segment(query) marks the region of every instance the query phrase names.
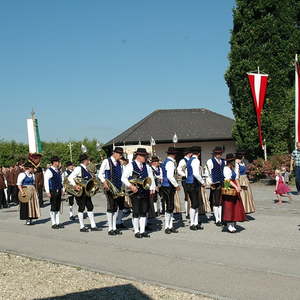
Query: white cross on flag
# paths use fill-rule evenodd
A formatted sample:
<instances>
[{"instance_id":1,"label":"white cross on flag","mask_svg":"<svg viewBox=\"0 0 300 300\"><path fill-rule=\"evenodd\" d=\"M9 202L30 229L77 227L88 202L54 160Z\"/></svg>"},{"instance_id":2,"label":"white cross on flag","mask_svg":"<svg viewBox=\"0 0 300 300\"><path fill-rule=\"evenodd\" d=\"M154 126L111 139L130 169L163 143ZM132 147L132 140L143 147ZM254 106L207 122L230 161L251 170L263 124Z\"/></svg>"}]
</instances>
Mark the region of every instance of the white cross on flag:
<instances>
[{"instance_id":1,"label":"white cross on flag","mask_svg":"<svg viewBox=\"0 0 300 300\"><path fill-rule=\"evenodd\" d=\"M268 76L269 75L265 74L247 73L248 77L254 102L254 104L256 111L258 127L259 141L262 148L263 148L263 142L261 126L261 114L263 107L265 99L267 87L268 77Z\"/></svg>"}]
</instances>

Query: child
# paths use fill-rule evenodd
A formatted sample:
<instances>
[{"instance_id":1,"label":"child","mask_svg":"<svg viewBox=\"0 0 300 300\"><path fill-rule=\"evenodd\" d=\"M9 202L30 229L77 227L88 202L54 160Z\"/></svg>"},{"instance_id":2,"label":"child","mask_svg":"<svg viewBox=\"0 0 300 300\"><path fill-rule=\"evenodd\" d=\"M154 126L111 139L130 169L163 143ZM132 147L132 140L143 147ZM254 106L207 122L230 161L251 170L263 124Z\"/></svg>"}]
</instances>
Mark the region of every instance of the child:
<instances>
[{"instance_id":1,"label":"child","mask_svg":"<svg viewBox=\"0 0 300 300\"><path fill-rule=\"evenodd\" d=\"M288 184L289 184L289 180L290 172L289 173L284 165L282 166L281 167L281 175L283 176L284 180L285 183Z\"/></svg>"},{"instance_id":2,"label":"child","mask_svg":"<svg viewBox=\"0 0 300 300\"><path fill-rule=\"evenodd\" d=\"M277 204L282 204L282 201L281 196L287 196L291 201L291 195L289 194L291 191L287 184L284 182L284 178L281 174L281 171L277 169L275 171L276 178L275 176L276 182L275 195L276 193L278 201Z\"/></svg>"}]
</instances>

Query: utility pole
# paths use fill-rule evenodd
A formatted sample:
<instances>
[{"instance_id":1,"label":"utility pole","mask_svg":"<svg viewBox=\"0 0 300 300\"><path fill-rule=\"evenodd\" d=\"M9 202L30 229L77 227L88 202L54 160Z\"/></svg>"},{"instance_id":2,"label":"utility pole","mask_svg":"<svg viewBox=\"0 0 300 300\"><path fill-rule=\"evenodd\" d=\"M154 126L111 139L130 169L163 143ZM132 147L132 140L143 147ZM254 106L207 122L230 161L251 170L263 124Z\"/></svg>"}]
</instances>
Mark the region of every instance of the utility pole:
<instances>
[{"instance_id":1,"label":"utility pole","mask_svg":"<svg viewBox=\"0 0 300 300\"><path fill-rule=\"evenodd\" d=\"M73 145L70 141L68 144L68 145L70 153L70 161L73 162L72 155L72 149Z\"/></svg>"}]
</instances>

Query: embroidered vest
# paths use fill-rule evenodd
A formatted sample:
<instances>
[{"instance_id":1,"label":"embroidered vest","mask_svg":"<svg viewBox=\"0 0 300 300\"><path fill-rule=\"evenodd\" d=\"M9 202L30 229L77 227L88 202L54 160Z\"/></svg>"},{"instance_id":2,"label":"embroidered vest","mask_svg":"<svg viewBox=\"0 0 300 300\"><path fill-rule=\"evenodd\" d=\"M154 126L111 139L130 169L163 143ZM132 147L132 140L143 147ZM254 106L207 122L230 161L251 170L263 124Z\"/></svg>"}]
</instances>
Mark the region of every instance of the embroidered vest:
<instances>
[{"instance_id":1,"label":"embroidered vest","mask_svg":"<svg viewBox=\"0 0 300 300\"><path fill-rule=\"evenodd\" d=\"M22 182L22 185L26 186L30 185L34 185L34 180L33 176L31 177L27 176L26 172L25 174L25 177Z\"/></svg>"},{"instance_id":2,"label":"embroidered vest","mask_svg":"<svg viewBox=\"0 0 300 300\"><path fill-rule=\"evenodd\" d=\"M60 172L57 172L51 168L49 168L53 176L53 177L49 179L49 190L58 190L62 189L62 178Z\"/></svg>"},{"instance_id":3,"label":"embroidered vest","mask_svg":"<svg viewBox=\"0 0 300 300\"><path fill-rule=\"evenodd\" d=\"M122 187L122 183L121 179L122 175L122 168L120 162L117 161L117 165L115 166L112 161L110 157L108 160L110 168L110 170L105 170L105 178L110 180L116 187L120 189Z\"/></svg>"},{"instance_id":4,"label":"embroidered vest","mask_svg":"<svg viewBox=\"0 0 300 300\"><path fill-rule=\"evenodd\" d=\"M222 158L221 160L221 164L219 164L215 158L212 158L213 165L213 169L211 171L212 182L215 183L219 182L223 182L224 180L223 170L225 165L225 162Z\"/></svg>"},{"instance_id":5,"label":"embroidered vest","mask_svg":"<svg viewBox=\"0 0 300 300\"><path fill-rule=\"evenodd\" d=\"M80 166L81 168L81 177L86 180L88 180L92 178L92 176L84 167Z\"/></svg>"},{"instance_id":6,"label":"embroidered vest","mask_svg":"<svg viewBox=\"0 0 300 300\"><path fill-rule=\"evenodd\" d=\"M162 164L161 166L162 170L162 177L163 175L162 186L165 187L171 187L172 185L170 181L168 180L167 175L166 164L171 161L173 163L172 159L166 158Z\"/></svg>"}]
</instances>

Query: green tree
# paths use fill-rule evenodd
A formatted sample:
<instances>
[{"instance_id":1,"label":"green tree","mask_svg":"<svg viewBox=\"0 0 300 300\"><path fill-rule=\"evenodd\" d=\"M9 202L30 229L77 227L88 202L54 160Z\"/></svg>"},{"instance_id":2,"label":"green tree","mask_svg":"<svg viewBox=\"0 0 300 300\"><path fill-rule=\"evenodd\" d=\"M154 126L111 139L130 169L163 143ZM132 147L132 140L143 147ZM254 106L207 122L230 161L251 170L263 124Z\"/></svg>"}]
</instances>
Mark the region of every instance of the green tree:
<instances>
[{"instance_id":1,"label":"green tree","mask_svg":"<svg viewBox=\"0 0 300 300\"><path fill-rule=\"evenodd\" d=\"M236 6L233 10L233 26L230 44L231 48L229 59L230 65L224 77L229 88L230 101L236 122L233 131L233 135L239 147L247 150L251 159L262 155L258 139L256 115L246 72L256 70L259 65L262 71L269 74L269 81L266 99L262 115L262 128L269 154L287 153L293 147L294 131L294 98L293 94L294 82L294 71L293 60L296 53L300 53L300 0L236 0Z\"/></svg>"}]
</instances>

